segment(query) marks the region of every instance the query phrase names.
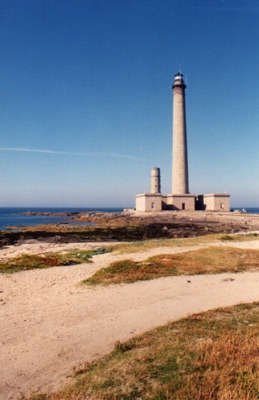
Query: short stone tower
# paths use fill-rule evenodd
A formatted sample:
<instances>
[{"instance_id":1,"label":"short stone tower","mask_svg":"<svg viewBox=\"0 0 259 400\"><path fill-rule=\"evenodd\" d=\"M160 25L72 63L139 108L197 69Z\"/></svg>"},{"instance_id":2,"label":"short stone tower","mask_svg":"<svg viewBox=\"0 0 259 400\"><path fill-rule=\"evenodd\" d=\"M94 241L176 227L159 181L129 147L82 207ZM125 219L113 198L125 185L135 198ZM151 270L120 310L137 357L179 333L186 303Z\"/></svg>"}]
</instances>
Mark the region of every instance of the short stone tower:
<instances>
[{"instance_id":1,"label":"short stone tower","mask_svg":"<svg viewBox=\"0 0 259 400\"><path fill-rule=\"evenodd\" d=\"M185 92L186 84L184 83L183 76L179 71L175 76L173 86L172 84L173 94L173 154L172 193L178 195L184 195L189 193L188 170L187 142L186 124L185 101Z\"/></svg>"},{"instance_id":2,"label":"short stone tower","mask_svg":"<svg viewBox=\"0 0 259 400\"><path fill-rule=\"evenodd\" d=\"M161 193L161 189L160 172L160 168L154 167L151 171L151 192L152 194L156 194Z\"/></svg>"}]
</instances>

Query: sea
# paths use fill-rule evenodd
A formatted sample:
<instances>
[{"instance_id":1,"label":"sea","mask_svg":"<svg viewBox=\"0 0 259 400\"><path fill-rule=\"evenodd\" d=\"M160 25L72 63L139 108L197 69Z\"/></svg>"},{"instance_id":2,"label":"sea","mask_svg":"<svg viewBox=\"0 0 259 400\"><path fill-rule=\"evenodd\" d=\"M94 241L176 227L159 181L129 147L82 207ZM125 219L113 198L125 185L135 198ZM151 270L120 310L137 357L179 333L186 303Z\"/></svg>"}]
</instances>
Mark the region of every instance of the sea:
<instances>
[{"instance_id":1,"label":"sea","mask_svg":"<svg viewBox=\"0 0 259 400\"><path fill-rule=\"evenodd\" d=\"M238 211L243 212L251 214L259 214L259 207L255 207L241 208L237 207L237 208L230 209L234 211L235 210L240 210Z\"/></svg>"},{"instance_id":2,"label":"sea","mask_svg":"<svg viewBox=\"0 0 259 400\"><path fill-rule=\"evenodd\" d=\"M23 215L24 212L43 212L60 213L83 212L119 212L123 211L123 208L39 208L17 207L13 208L9 207L0 207L0 230L6 230L10 227L24 227L33 226L41 224L52 224L63 223L74 224L73 220L70 220L69 217L63 216L35 216Z\"/></svg>"},{"instance_id":3,"label":"sea","mask_svg":"<svg viewBox=\"0 0 259 400\"><path fill-rule=\"evenodd\" d=\"M0 207L0 230L5 230L11 227L21 227L34 226L40 224L49 224L66 223L71 224L76 223L65 216L33 216L23 215L24 212L45 212L58 213L63 212L67 213L76 212L119 212L123 211L123 208L39 208L17 207L13 208L9 207ZM259 214L259 208L241 208L237 207L232 209L253 214Z\"/></svg>"}]
</instances>

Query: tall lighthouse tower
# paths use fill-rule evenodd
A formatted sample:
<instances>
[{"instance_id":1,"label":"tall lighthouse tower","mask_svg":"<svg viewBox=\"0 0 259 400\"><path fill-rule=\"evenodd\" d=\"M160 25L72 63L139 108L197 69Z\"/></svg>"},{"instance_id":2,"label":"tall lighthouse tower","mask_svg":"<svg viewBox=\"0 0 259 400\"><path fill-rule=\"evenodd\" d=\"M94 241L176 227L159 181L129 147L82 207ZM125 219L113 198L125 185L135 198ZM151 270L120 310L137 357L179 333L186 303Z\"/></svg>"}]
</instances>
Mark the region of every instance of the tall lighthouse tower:
<instances>
[{"instance_id":1,"label":"tall lighthouse tower","mask_svg":"<svg viewBox=\"0 0 259 400\"><path fill-rule=\"evenodd\" d=\"M189 193L188 170L187 142L186 124L185 101L185 91L186 85L183 79L183 75L179 72L175 76L173 86L172 84L173 94L173 154L172 193L178 195L184 195Z\"/></svg>"},{"instance_id":2,"label":"tall lighthouse tower","mask_svg":"<svg viewBox=\"0 0 259 400\"><path fill-rule=\"evenodd\" d=\"M162 194L160 186L160 168L153 168L151 174L151 192L136 195L136 210L143 212L159 212L164 210L193 211L197 210L222 212L223 211L230 211L230 195L226 193L217 193L196 195L189 192L188 167L187 144L186 119L185 100L185 93L186 85L182 75L179 71L174 78L174 82L172 86L173 92L173 141L172 190L172 194Z\"/></svg>"}]
</instances>

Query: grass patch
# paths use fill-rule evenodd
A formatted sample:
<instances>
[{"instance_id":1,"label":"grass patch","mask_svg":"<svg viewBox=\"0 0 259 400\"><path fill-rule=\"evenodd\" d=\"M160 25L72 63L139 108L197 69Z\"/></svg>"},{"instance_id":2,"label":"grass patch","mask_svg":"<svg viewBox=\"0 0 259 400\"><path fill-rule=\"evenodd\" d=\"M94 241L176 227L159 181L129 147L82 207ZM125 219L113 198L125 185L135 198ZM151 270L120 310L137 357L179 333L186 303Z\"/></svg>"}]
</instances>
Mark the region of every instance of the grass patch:
<instances>
[{"instance_id":1,"label":"grass patch","mask_svg":"<svg viewBox=\"0 0 259 400\"><path fill-rule=\"evenodd\" d=\"M0 273L10 273L22 271L27 270L38 269L42 269L57 266L66 266L75 265L83 263L90 263L93 255L103 254L112 251L108 248L98 248L94 250L80 251L76 251L64 253L51 253L43 255L34 255L26 254L21 256L6 260L5 262L0 262Z\"/></svg>"},{"instance_id":2,"label":"grass patch","mask_svg":"<svg viewBox=\"0 0 259 400\"><path fill-rule=\"evenodd\" d=\"M254 400L259 398L259 303L255 303L216 310L192 316L148 332L124 343L117 343L113 352L104 357L81 368L70 386L54 394L34 396L30 400L81 400L85 399L100 400L122 399L127 400L139 399L206 400L210 399L233 400Z\"/></svg>"},{"instance_id":3,"label":"grass patch","mask_svg":"<svg viewBox=\"0 0 259 400\"><path fill-rule=\"evenodd\" d=\"M104 285L122 283L129 283L141 280L146 280L169 276L184 275L211 274L227 272L238 272L259 270L259 250L238 249L229 247L207 247L209 248L195 250L171 255L158 255L147 259L146 261L138 262L131 260L125 260L114 262L107 268L102 269L98 271L91 277L84 281L85 284L94 285L100 284Z\"/></svg>"},{"instance_id":4,"label":"grass patch","mask_svg":"<svg viewBox=\"0 0 259 400\"><path fill-rule=\"evenodd\" d=\"M142 241L137 241L133 243L124 243L113 246L114 251L116 251L121 254L127 254L140 252L144 252L155 247L174 247L193 246L201 244L213 243L214 242L221 241L225 242L226 241L239 242L255 240L259 240L259 235L254 234L240 235L235 235L209 234L209 235L190 238L183 238L161 239L154 239Z\"/></svg>"}]
</instances>

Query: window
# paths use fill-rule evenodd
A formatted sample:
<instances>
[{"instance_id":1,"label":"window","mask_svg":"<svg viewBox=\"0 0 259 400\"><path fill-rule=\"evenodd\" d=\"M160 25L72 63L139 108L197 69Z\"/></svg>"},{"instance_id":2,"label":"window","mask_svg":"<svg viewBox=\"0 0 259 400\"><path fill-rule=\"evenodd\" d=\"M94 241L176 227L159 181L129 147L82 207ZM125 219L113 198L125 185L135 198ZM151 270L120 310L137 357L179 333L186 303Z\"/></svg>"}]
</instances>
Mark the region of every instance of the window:
<instances>
[{"instance_id":1,"label":"window","mask_svg":"<svg viewBox=\"0 0 259 400\"><path fill-rule=\"evenodd\" d=\"M185 203L182 203L182 210L185 210Z\"/></svg>"}]
</instances>

